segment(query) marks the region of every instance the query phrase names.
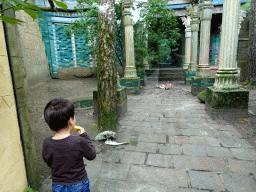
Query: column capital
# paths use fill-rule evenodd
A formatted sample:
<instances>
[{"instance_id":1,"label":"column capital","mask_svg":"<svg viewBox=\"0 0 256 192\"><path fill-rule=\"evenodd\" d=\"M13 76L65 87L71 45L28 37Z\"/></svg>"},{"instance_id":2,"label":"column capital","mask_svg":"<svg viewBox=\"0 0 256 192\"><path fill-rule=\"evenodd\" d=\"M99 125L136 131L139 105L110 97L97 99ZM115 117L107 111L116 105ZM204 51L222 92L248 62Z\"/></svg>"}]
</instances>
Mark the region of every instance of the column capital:
<instances>
[{"instance_id":1,"label":"column capital","mask_svg":"<svg viewBox=\"0 0 256 192\"><path fill-rule=\"evenodd\" d=\"M181 19L183 23L183 26L184 24L186 29L185 30L186 32L190 32L191 30L191 20L190 16L187 15L186 17L184 16L185 17L181 17Z\"/></svg>"},{"instance_id":2,"label":"column capital","mask_svg":"<svg viewBox=\"0 0 256 192\"><path fill-rule=\"evenodd\" d=\"M132 15L131 10L133 4L131 0L123 0L122 4L123 2L123 16Z\"/></svg>"},{"instance_id":3,"label":"column capital","mask_svg":"<svg viewBox=\"0 0 256 192\"><path fill-rule=\"evenodd\" d=\"M203 20L210 20L212 19L212 15L213 7L214 7L211 0L207 1L203 1L201 5L199 6L200 10L200 19Z\"/></svg>"}]
</instances>

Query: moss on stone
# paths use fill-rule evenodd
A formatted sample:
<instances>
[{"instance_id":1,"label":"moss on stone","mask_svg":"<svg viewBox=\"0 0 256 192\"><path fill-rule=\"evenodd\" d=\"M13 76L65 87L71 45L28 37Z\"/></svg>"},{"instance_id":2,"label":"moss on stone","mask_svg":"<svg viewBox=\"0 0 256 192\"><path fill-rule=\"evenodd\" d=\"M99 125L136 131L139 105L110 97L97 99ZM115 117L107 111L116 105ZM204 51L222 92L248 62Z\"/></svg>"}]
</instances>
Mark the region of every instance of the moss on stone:
<instances>
[{"instance_id":1,"label":"moss on stone","mask_svg":"<svg viewBox=\"0 0 256 192\"><path fill-rule=\"evenodd\" d=\"M213 87L208 87L210 88L207 88L206 98L206 102L213 108L217 108L221 109L222 108L226 109L235 108L240 109L244 109L248 108L249 95L249 91L246 90L241 88L239 89L233 90L229 90L217 89Z\"/></svg>"},{"instance_id":2,"label":"moss on stone","mask_svg":"<svg viewBox=\"0 0 256 192\"><path fill-rule=\"evenodd\" d=\"M207 90L205 90L203 91L198 94L197 93L197 98L203 103L205 103Z\"/></svg>"}]
</instances>

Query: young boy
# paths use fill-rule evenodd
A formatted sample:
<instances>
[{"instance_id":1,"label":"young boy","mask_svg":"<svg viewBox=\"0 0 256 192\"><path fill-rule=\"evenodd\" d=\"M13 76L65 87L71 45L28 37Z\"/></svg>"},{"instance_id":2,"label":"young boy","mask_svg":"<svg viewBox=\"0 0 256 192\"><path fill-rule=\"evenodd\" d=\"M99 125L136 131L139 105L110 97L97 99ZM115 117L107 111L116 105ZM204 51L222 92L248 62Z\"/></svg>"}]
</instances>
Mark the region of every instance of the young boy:
<instances>
[{"instance_id":1,"label":"young boy","mask_svg":"<svg viewBox=\"0 0 256 192\"><path fill-rule=\"evenodd\" d=\"M83 156L88 160L93 160L96 156L96 152L94 147L91 141L84 128L80 127L77 132L80 136L76 136L70 135L74 127L76 122L75 115L75 110L74 106L69 100L56 98L50 101L46 106L44 110L44 118L46 122L49 126L51 130L55 132L53 137L46 138L43 142L43 149L42 153L43 159L52 170L52 192L74 192L72 191L80 192L90 192L89 181L83 160Z\"/></svg>"}]
</instances>

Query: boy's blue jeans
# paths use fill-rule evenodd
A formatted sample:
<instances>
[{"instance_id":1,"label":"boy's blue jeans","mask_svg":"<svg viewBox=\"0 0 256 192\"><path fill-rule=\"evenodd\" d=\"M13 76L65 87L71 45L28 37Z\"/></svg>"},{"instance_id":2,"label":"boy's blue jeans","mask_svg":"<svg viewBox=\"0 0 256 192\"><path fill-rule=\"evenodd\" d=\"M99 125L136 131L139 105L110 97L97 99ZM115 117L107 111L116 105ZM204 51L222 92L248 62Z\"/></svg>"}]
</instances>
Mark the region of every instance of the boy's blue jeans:
<instances>
[{"instance_id":1,"label":"boy's blue jeans","mask_svg":"<svg viewBox=\"0 0 256 192\"><path fill-rule=\"evenodd\" d=\"M60 185L52 184L52 192L90 192L89 184L89 180L88 178L86 179L82 182L74 185Z\"/></svg>"}]
</instances>

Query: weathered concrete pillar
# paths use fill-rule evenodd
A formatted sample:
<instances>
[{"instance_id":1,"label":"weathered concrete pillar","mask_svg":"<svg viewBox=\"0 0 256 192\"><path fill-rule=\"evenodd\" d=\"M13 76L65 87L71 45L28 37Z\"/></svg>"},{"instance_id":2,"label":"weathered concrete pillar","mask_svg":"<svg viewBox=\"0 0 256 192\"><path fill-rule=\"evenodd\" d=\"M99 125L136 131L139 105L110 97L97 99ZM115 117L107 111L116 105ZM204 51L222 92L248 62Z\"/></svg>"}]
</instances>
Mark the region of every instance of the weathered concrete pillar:
<instances>
[{"instance_id":1,"label":"weathered concrete pillar","mask_svg":"<svg viewBox=\"0 0 256 192\"><path fill-rule=\"evenodd\" d=\"M221 116L222 117L244 117L248 116L248 111L249 91L242 89L238 82L238 77L236 57L237 53L238 41L239 19L240 15L240 0L224 0L223 5L223 10L222 27L220 48L219 61L219 68L216 75L215 80L214 86L207 89L206 102L206 111L208 114Z\"/></svg>"},{"instance_id":2,"label":"weathered concrete pillar","mask_svg":"<svg viewBox=\"0 0 256 192\"><path fill-rule=\"evenodd\" d=\"M191 14L191 30L192 34L191 39L191 52L190 63L186 72L186 84L190 84L192 79L192 77L196 75L197 62L198 44L198 39L199 23L200 23L199 19L198 4L194 3L196 4L193 4Z\"/></svg>"},{"instance_id":3,"label":"weathered concrete pillar","mask_svg":"<svg viewBox=\"0 0 256 192\"><path fill-rule=\"evenodd\" d=\"M200 23L199 18L198 4L193 4L191 18L191 30L192 34L191 49L191 56L190 63L188 69L188 71L195 72L197 67L197 62L198 44L198 39L199 23Z\"/></svg>"},{"instance_id":4,"label":"weathered concrete pillar","mask_svg":"<svg viewBox=\"0 0 256 192\"><path fill-rule=\"evenodd\" d=\"M197 68L197 76L205 77L209 77L210 76L209 61L209 57L210 37L211 25L212 13L213 7L212 0L204 0L200 6L201 12L201 19L200 38L200 49L199 60L199 64Z\"/></svg>"},{"instance_id":5,"label":"weathered concrete pillar","mask_svg":"<svg viewBox=\"0 0 256 192\"><path fill-rule=\"evenodd\" d=\"M211 25L212 13L213 7L212 0L203 0L200 6L200 17L201 21L200 32L200 47L199 60L199 64L197 67L196 72L196 76L192 77L191 90L192 95L196 95L202 91L204 91L207 87L212 86L213 86L215 80L211 75L209 64L209 58L210 38Z\"/></svg>"},{"instance_id":6,"label":"weathered concrete pillar","mask_svg":"<svg viewBox=\"0 0 256 192\"><path fill-rule=\"evenodd\" d=\"M1 20L0 23L0 81L1 81L0 88L0 134L1 152L0 165L1 163L0 172L0 191L24 191L27 185L26 169L25 165L24 156L20 134L19 123L18 123L16 107L13 88L12 80L9 63L6 47L5 40L5 36L3 28L3 24ZM19 67L15 69L19 72ZM15 47L16 43L12 45Z\"/></svg>"},{"instance_id":7,"label":"weathered concrete pillar","mask_svg":"<svg viewBox=\"0 0 256 192\"><path fill-rule=\"evenodd\" d=\"M140 80L137 75L137 72L135 66L134 46L133 24L133 23L131 11L132 5L133 4L131 0L124 0L123 2L123 6L124 10L123 12L125 31L125 41L126 61L126 65L124 73L124 77L122 78L120 82L122 86L126 86L128 94L138 94L139 92L140 84Z\"/></svg>"},{"instance_id":8,"label":"weathered concrete pillar","mask_svg":"<svg viewBox=\"0 0 256 192\"><path fill-rule=\"evenodd\" d=\"M183 69L188 69L189 63L190 63L191 51L191 19L189 15L186 17L181 17L183 24L184 25L185 25L185 53L185 60L183 65Z\"/></svg>"},{"instance_id":9,"label":"weathered concrete pillar","mask_svg":"<svg viewBox=\"0 0 256 192\"><path fill-rule=\"evenodd\" d=\"M221 38L219 58L219 69L217 72L216 77L216 81L214 85L215 88L222 89L235 89L239 88L239 86L237 80L237 66L236 59L238 43L239 20L240 14L239 7L240 9L240 1L238 0L225 0L223 3L223 12L222 27Z\"/></svg>"}]
</instances>

